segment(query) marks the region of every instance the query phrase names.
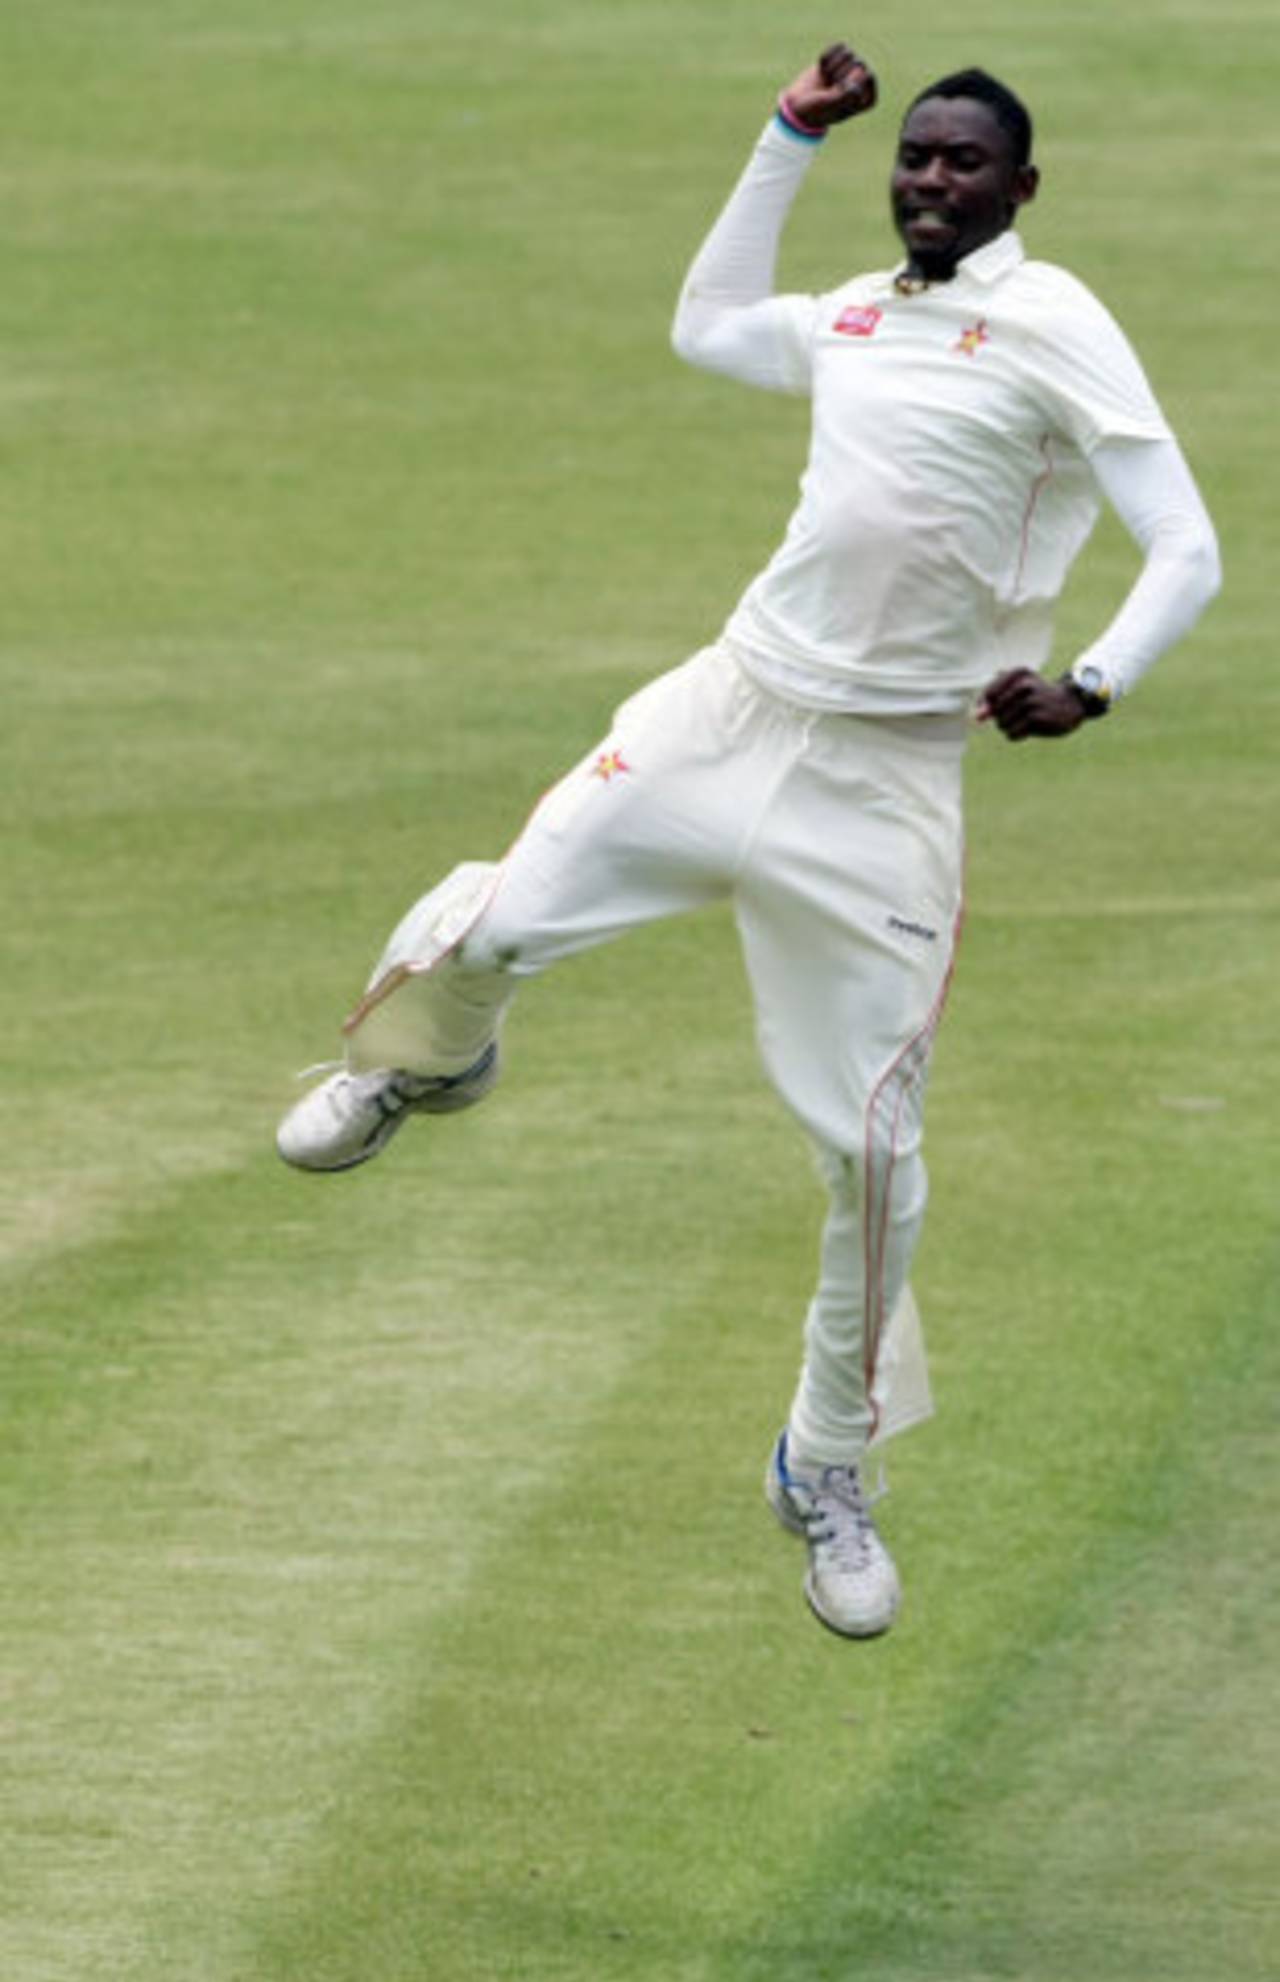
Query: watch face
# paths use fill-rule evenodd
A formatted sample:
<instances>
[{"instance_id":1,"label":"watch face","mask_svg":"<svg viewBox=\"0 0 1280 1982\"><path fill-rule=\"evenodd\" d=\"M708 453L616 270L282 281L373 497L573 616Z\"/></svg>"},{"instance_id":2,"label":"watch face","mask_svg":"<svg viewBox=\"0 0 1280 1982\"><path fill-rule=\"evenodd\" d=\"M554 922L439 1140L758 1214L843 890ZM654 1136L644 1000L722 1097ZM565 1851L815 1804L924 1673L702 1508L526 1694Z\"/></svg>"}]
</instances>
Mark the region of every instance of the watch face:
<instances>
[{"instance_id":1,"label":"watch face","mask_svg":"<svg viewBox=\"0 0 1280 1982\"><path fill-rule=\"evenodd\" d=\"M1106 698L1105 682L1100 669L1092 665L1085 665L1075 671L1074 678L1081 689L1087 694Z\"/></svg>"}]
</instances>

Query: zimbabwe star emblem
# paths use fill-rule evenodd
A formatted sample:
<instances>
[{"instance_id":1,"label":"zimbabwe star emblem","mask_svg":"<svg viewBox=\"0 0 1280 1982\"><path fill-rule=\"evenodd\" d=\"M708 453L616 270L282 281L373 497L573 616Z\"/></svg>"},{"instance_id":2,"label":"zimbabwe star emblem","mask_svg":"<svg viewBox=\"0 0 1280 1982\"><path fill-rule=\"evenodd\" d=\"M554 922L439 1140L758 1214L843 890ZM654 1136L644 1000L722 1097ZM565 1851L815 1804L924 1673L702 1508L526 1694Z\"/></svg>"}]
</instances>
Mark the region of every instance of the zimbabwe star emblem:
<instances>
[{"instance_id":1,"label":"zimbabwe star emblem","mask_svg":"<svg viewBox=\"0 0 1280 1982\"><path fill-rule=\"evenodd\" d=\"M990 335L985 319L980 319L974 324L964 329L953 348L971 357L975 356L977 352L989 339Z\"/></svg>"},{"instance_id":2,"label":"zimbabwe star emblem","mask_svg":"<svg viewBox=\"0 0 1280 1982\"><path fill-rule=\"evenodd\" d=\"M614 749L601 752L597 758L592 770L592 774L608 784L615 776L629 772L630 767L625 761L620 751Z\"/></svg>"}]
</instances>

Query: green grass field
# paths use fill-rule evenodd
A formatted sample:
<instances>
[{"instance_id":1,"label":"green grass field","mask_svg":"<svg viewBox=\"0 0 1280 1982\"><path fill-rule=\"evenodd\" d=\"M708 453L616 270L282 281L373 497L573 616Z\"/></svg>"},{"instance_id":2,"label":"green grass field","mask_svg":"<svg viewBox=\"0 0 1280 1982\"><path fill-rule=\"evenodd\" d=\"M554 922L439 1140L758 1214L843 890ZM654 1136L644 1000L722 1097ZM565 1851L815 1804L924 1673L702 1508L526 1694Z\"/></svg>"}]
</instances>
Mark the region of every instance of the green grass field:
<instances>
[{"instance_id":1,"label":"green grass field","mask_svg":"<svg viewBox=\"0 0 1280 1982\"><path fill-rule=\"evenodd\" d=\"M1273 301L1259 191L1273 163L1277 20L1264 0L900 9L569 0L466 11L433 0L18 0L1 18L4 282L0 289L8 1185L3 1196L6 1778L0 1797L0 1974L14 1982L1271 1982L1280 1974L1275 1442L1280 1356L1275 665L1270 635ZM890 253L883 186L896 115L929 76L972 59L1005 73L1037 109L1045 190L1024 231L1101 290L1140 346L1219 522L1229 582L1211 615L1117 719L1060 747L973 746L969 931L931 1093L932 1214L917 1274L941 1414L895 1454L885 1526L908 1585L902 1625L880 1645L843 1646L813 1626L798 1594L802 1562L763 1509L758 1476L792 1383L821 1207L803 1143L762 1083L728 918L673 923L531 986L510 1024L510 1079L490 1108L410 1134L373 1170L335 1181L286 1173L270 1143L296 1067L324 1057L391 919L447 864L494 854L625 693L711 636L785 522L803 448L804 412L681 369L665 341L677 283L782 80L842 31L881 69L884 109L820 161L787 240L786 279L817 286ZM1120 534L1102 530L1061 616L1064 654L1102 623L1134 568Z\"/></svg>"}]
</instances>

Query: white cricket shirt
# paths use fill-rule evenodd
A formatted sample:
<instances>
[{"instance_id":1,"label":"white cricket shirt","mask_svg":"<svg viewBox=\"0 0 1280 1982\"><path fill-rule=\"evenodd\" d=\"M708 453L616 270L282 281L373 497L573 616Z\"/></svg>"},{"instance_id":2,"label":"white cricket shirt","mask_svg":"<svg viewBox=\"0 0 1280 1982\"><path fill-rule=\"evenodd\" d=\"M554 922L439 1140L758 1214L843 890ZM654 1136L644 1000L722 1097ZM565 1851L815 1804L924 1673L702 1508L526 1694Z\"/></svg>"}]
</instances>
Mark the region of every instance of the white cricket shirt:
<instances>
[{"instance_id":1,"label":"white cricket shirt","mask_svg":"<svg viewBox=\"0 0 1280 1982\"><path fill-rule=\"evenodd\" d=\"M673 332L681 355L746 382L812 397L811 447L796 509L778 552L741 598L723 637L750 673L787 698L817 707L892 713L962 710L995 670L1044 664L1051 644L1053 605L1101 507L1088 456L1104 439L1169 439L1170 431L1137 358L1114 319L1082 283L1056 266L1027 260L1017 234L1008 232L963 260L951 281L902 294L892 269L863 275L822 296L772 295L773 266L782 223L815 150L771 124L732 198L692 267Z\"/></svg>"}]
</instances>

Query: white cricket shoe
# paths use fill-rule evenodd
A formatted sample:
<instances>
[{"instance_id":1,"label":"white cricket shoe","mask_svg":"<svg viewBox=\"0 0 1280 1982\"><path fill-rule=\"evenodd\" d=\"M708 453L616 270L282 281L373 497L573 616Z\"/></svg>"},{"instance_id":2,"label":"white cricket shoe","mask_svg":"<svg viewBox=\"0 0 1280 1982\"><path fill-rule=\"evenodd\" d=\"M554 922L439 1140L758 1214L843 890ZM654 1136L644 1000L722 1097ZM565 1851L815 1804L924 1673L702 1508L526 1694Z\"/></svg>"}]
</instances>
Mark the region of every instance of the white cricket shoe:
<instances>
[{"instance_id":1,"label":"white cricket shoe","mask_svg":"<svg viewBox=\"0 0 1280 1982\"><path fill-rule=\"evenodd\" d=\"M889 1630L901 1603L901 1586L895 1565L874 1524L857 1465L788 1469L785 1430L771 1455L765 1478L765 1496L781 1524L790 1532L805 1537L810 1553L804 1588L806 1598L819 1621L838 1634L855 1638L875 1637Z\"/></svg>"},{"instance_id":2,"label":"white cricket shoe","mask_svg":"<svg viewBox=\"0 0 1280 1982\"><path fill-rule=\"evenodd\" d=\"M412 1113L443 1114L474 1106L492 1087L499 1074L498 1046L494 1041L471 1067L458 1076L427 1077L396 1070L379 1070L362 1074L337 1071L302 1098L280 1122L276 1139L279 1155L294 1167L323 1173L347 1170L377 1155Z\"/></svg>"}]
</instances>

